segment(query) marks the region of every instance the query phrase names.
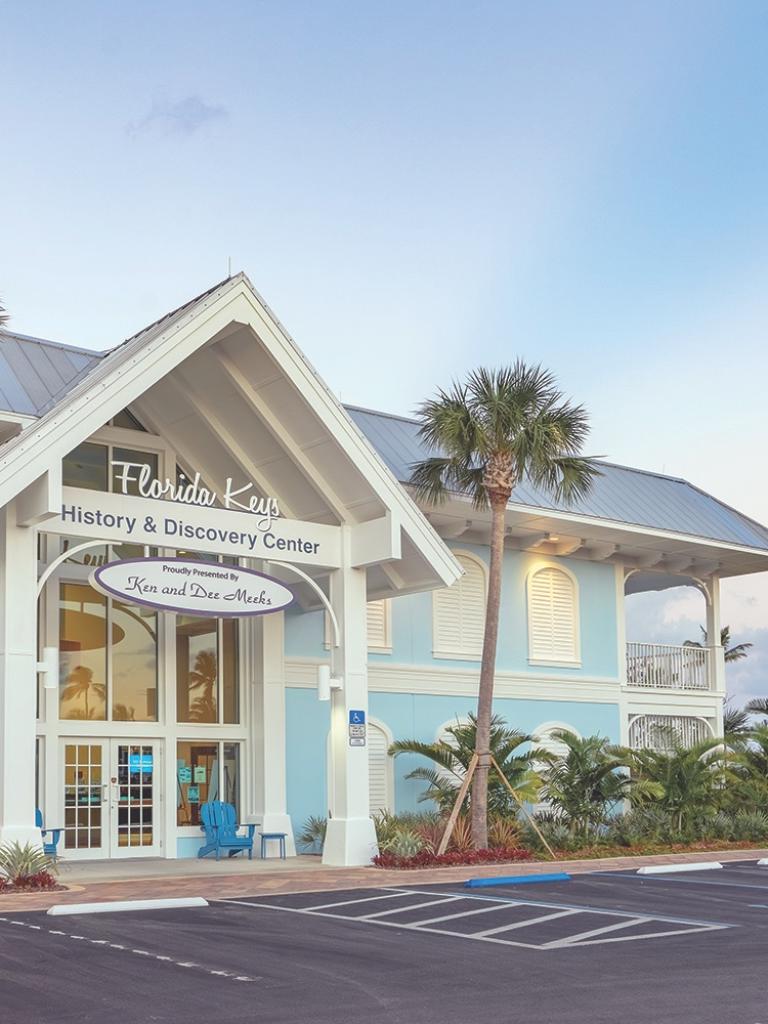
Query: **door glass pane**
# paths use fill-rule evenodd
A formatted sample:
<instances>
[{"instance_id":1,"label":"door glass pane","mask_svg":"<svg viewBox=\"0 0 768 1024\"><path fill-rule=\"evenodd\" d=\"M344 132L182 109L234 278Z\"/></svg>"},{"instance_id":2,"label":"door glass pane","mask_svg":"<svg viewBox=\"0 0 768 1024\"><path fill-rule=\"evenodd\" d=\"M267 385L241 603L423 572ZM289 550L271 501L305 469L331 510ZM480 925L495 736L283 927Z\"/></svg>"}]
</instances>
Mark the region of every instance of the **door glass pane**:
<instances>
[{"instance_id":1,"label":"door glass pane","mask_svg":"<svg viewBox=\"0 0 768 1024\"><path fill-rule=\"evenodd\" d=\"M157 613L153 610L112 600L113 641L112 654L112 719L118 721L157 721Z\"/></svg>"},{"instance_id":2,"label":"door glass pane","mask_svg":"<svg viewBox=\"0 0 768 1024\"><path fill-rule=\"evenodd\" d=\"M102 751L101 744L85 744L65 744L64 793L65 819L64 824L64 843L66 850L99 849L102 845Z\"/></svg>"},{"instance_id":3,"label":"door glass pane","mask_svg":"<svg viewBox=\"0 0 768 1024\"><path fill-rule=\"evenodd\" d=\"M108 474L107 470L108 452L107 446L86 442L76 448L62 459L63 485L102 491L108 491Z\"/></svg>"},{"instance_id":4,"label":"door glass pane","mask_svg":"<svg viewBox=\"0 0 768 1024\"><path fill-rule=\"evenodd\" d=\"M117 844L119 848L138 848L153 846L153 786L155 769L153 748L151 744L122 744L117 745Z\"/></svg>"},{"instance_id":5,"label":"door glass pane","mask_svg":"<svg viewBox=\"0 0 768 1024\"><path fill-rule=\"evenodd\" d=\"M177 822L178 826L200 825L200 806L209 800L219 799L218 758L218 743L201 743L181 741L177 744Z\"/></svg>"},{"instance_id":6,"label":"door glass pane","mask_svg":"<svg viewBox=\"0 0 768 1024\"><path fill-rule=\"evenodd\" d=\"M190 616L176 615L177 711L178 721L213 723L218 721L217 689L218 685L217 620Z\"/></svg>"},{"instance_id":7,"label":"door glass pane","mask_svg":"<svg viewBox=\"0 0 768 1024\"><path fill-rule=\"evenodd\" d=\"M240 743L225 743L223 745L223 765L222 794L220 798L226 802L234 805L239 819L240 779L239 761L240 757Z\"/></svg>"},{"instance_id":8,"label":"door glass pane","mask_svg":"<svg viewBox=\"0 0 768 1024\"><path fill-rule=\"evenodd\" d=\"M239 715L238 641L238 622L234 619L224 619L222 623L223 644L222 657L222 686L223 722L229 724L238 724L240 720Z\"/></svg>"},{"instance_id":9,"label":"door glass pane","mask_svg":"<svg viewBox=\"0 0 768 1024\"><path fill-rule=\"evenodd\" d=\"M107 639L106 598L86 584L62 583L60 587L60 718L65 719L104 720L106 716L106 652ZM113 629L113 643L118 634Z\"/></svg>"}]
</instances>

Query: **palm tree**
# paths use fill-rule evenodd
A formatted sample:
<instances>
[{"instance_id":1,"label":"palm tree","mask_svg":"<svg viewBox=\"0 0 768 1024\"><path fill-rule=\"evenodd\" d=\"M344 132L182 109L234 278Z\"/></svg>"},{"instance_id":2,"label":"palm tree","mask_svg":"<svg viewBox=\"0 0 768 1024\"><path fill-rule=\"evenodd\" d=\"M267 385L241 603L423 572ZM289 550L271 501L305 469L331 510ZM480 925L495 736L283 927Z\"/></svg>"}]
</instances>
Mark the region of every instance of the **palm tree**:
<instances>
[{"instance_id":1,"label":"palm tree","mask_svg":"<svg viewBox=\"0 0 768 1024\"><path fill-rule=\"evenodd\" d=\"M8 313L0 302L0 332L2 332L8 322L10 318Z\"/></svg>"},{"instance_id":2,"label":"palm tree","mask_svg":"<svg viewBox=\"0 0 768 1024\"><path fill-rule=\"evenodd\" d=\"M86 720L90 719L93 709L89 707L89 692L98 700L104 701L106 696L106 688L104 684L93 682L93 671L86 666L76 665L65 679L65 686L61 694L61 700L64 702L82 697L84 702L83 717ZM68 717L80 717L73 714Z\"/></svg>"},{"instance_id":3,"label":"palm tree","mask_svg":"<svg viewBox=\"0 0 768 1024\"><path fill-rule=\"evenodd\" d=\"M727 766L737 760L736 756L727 750L722 740L710 738L686 747L674 729L659 729L663 735L664 749L647 748L633 751L631 763L633 775L644 784L659 806L675 817L678 831L682 832L697 814L711 812L717 808L729 777L726 771ZM637 802L643 802L646 797L644 789L637 789Z\"/></svg>"},{"instance_id":4,"label":"palm tree","mask_svg":"<svg viewBox=\"0 0 768 1024\"><path fill-rule=\"evenodd\" d=\"M720 645L724 651L724 659L726 663L731 663L742 660L748 656L750 650L754 645L750 642L745 642L733 644L731 640L730 627L728 625L721 627L720 636ZM702 626L700 626L703 642L693 641L685 641L683 646L689 646L701 648L708 645L708 635L706 629Z\"/></svg>"},{"instance_id":5,"label":"palm tree","mask_svg":"<svg viewBox=\"0 0 768 1024\"><path fill-rule=\"evenodd\" d=\"M401 740L392 744L389 753L395 756L406 754L417 754L430 760L434 766L419 766L407 774L406 778L424 781L428 785L419 797L420 801L433 800L444 813L452 808L476 749L477 718L470 714L466 723L459 722L447 728L448 738L429 743L413 740ZM534 762L544 754L540 751L529 749L521 751L521 747L532 742L532 737L507 726L501 717L494 715L491 720L489 750L507 780L523 801L534 802L540 785L534 771ZM516 813L517 808L509 791L495 773L489 777L488 806L490 812L502 816Z\"/></svg>"},{"instance_id":6,"label":"palm tree","mask_svg":"<svg viewBox=\"0 0 768 1024\"><path fill-rule=\"evenodd\" d=\"M529 366L519 360L512 365L497 370L477 369L463 383L455 382L447 391L439 390L436 397L424 402L418 410L419 435L433 455L412 467L411 482L420 498L438 504L452 492L469 493L476 507L491 509L491 538L488 594L478 696L476 751L479 759L472 785L472 838L475 848L487 847L487 803L490 737L501 589L506 507L516 484L526 476L534 485L546 488L559 500L571 501L586 494L599 471L594 461L579 454L589 430L586 410L565 400L552 375L540 366Z\"/></svg>"},{"instance_id":7,"label":"palm tree","mask_svg":"<svg viewBox=\"0 0 768 1024\"><path fill-rule=\"evenodd\" d=\"M198 689L203 692L193 701L190 710L190 717L191 721L208 722L215 722L217 718L216 689L218 671L216 653L212 648L198 652L195 658L194 667L189 673L189 691Z\"/></svg>"},{"instance_id":8,"label":"palm tree","mask_svg":"<svg viewBox=\"0 0 768 1024\"><path fill-rule=\"evenodd\" d=\"M747 703L744 710L752 714L762 715L768 718L768 698L754 698Z\"/></svg>"},{"instance_id":9,"label":"palm tree","mask_svg":"<svg viewBox=\"0 0 768 1024\"><path fill-rule=\"evenodd\" d=\"M629 762L629 752L621 747L610 744L606 738L594 735L582 738L567 730L556 730L549 735L565 748L560 752L548 752L544 754L543 784L541 796L565 822L572 833L586 837L593 828L605 821L612 807L629 796L636 784L624 770Z\"/></svg>"}]
</instances>

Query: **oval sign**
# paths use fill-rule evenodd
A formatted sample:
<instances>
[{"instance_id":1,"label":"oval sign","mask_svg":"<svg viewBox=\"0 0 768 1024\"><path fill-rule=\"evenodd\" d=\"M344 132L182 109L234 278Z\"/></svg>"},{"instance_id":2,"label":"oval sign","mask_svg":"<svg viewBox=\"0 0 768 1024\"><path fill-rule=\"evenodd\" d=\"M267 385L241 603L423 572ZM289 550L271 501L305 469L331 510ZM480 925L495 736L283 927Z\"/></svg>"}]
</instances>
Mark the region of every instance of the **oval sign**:
<instances>
[{"instance_id":1,"label":"oval sign","mask_svg":"<svg viewBox=\"0 0 768 1024\"><path fill-rule=\"evenodd\" d=\"M129 559L112 562L97 568L90 575L90 583L98 591L126 602L177 613L214 618L255 616L277 611L289 605L293 599L292 592L278 580L254 570L222 564L179 558L160 558Z\"/></svg>"}]
</instances>

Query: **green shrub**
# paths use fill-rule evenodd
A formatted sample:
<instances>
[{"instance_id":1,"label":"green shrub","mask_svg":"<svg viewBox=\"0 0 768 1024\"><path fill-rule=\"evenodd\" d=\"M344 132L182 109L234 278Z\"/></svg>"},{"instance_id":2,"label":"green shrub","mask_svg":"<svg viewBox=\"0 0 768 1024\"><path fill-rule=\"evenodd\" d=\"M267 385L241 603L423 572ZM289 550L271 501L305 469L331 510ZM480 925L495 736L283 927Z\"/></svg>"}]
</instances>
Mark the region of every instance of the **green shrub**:
<instances>
[{"instance_id":1,"label":"green shrub","mask_svg":"<svg viewBox=\"0 0 768 1024\"><path fill-rule=\"evenodd\" d=\"M381 851L391 854L398 858L412 858L424 848L424 840L413 829L401 828L396 831L383 842L379 844Z\"/></svg>"},{"instance_id":2,"label":"green shrub","mask_svg":"<svg viewBox=\"0 0 768 1024\"><path fill-rule=\"evenodd\" d=\"M732 838L735 840L760 842L768 837L768 815L759 811L740 811L733 817L733 829Z\"/></svg>"},{"instance_id":3,"label":"green shrub","mask_svg":"<svg viewBox=\"0 0 768 1024\"><path fill-rule=\"evenodd\" d=\"M15 841L0 844L0 872L9 882L18 887L23 887L26 879L44 872L54 875L58 872L58 867L43 851L41 847L34 844L28 843L23 846Z\"/></svg>"},{"instance_id":4,"label":"green shrub","mask_svg":"<svg viewBox=\"0 0 768 1024\"><path fill-rule=\"evenodd\" d=\"M310 816L304 823L296 839L305 852L317 853L322 851L327 828L327 818L316 816Z\"/></svg>"}]
</instances>

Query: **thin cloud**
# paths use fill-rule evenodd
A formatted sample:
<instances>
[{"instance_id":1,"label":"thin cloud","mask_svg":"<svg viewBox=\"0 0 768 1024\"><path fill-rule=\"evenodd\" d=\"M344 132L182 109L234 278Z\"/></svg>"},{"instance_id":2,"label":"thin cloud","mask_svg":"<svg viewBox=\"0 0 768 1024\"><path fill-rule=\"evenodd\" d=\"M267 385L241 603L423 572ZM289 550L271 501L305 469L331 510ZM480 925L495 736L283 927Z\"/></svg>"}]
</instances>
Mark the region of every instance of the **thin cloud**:
<instances>
[{"instance_id":1,"label":"thin cloud","mask_svg":"<svg viewBox=\"0 0 768 1024\"><path fill-rule=\"evenodd\" d=\"M197 95L192 95L175 102L154 102L149 112L138 121L128 123L127 128L128 134L135 135L157 132L167 135L178 135L189 136L210 124L228 117L228 111L224 106L209 104Z\"/></svg>"}]
</instances>

